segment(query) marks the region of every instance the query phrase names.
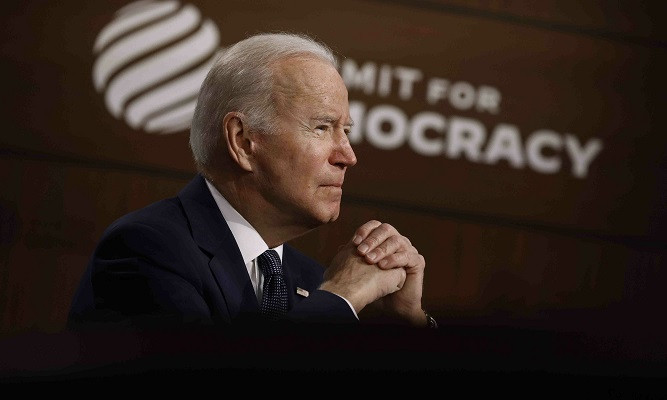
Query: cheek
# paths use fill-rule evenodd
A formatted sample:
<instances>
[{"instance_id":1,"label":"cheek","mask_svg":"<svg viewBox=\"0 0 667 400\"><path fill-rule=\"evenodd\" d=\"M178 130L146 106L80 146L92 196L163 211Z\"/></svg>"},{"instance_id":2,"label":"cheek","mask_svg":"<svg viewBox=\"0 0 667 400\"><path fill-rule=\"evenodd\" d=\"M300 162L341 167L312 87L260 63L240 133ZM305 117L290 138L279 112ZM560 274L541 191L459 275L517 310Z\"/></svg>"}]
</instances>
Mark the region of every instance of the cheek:
<instances>
[{"instance_id":1,"label":"cheek","mask_svg":"<svg viewBox=\"0 0 667 400\"><path fill-rule=\"evenodd\" d=\"M267 177L270 185L294 199L301 198L305 196L312 196L312 192L315 187L314 170L314 166L308 163L301 157L296 157L282 158L269 161ZM299 201L308 200L306 198Z\"/></svg>"},{"instance_id":2,"label":"cheek","mask_svg":"<svg viewBox=\"0 0 667 400\"><path fill-rule=\"evenodd\" d=\"M257 158L264 180L271 184L278 186L290 192L293 197L306 194L311 195L317 189L323 178L326 178L326 167L328 163L328 147L321 139L306 138L300 143L282 143L282 148L263 149L262 156Z\"/></svg>"},{"instance_id":3,"label":"cheek","mask_svg":"<svg viewBox=\"0 0 667 400\"><path fill-rule=\"evenodd\" d=\"M298 158L294 156L290 148L280 148L280 146L268 145L266 144L258 150L256 154L256 168L257 178L270 184L276 184L283 185L293 179L296 166L295 163L298 162Z\"/></svg>"},{"instance_id":4,"label":"cheek","mask_svg":"<svg viewBox=\"0 0 667 400\"><path fill-rule=\"evenodd\" d=\"M311 175L321 174L328 164L329 156L331 152L330 147L322 141L312 144L301 151L299 156L294 161L294 165L300 165L301 171L309 173Z\"/></svg>"}]
</instances>

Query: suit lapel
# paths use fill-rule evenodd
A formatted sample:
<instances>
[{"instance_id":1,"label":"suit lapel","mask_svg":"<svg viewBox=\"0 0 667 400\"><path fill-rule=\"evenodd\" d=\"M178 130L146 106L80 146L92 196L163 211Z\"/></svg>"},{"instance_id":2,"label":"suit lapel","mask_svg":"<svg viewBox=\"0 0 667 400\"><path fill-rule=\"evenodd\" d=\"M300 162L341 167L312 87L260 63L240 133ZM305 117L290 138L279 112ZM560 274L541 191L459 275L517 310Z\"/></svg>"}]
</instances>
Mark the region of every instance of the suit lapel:
<instances>
[{"instance_id":1,"label":"suit lapel","mask_svg":"<svg viewBox=\"0 0 667 400\"><path fill-rule=\"evenodd\" d=\"M286 278L286 282L289 299L289 307L290 309L299 302L305 298L301 295L297 295L296 289L303 286L302 281L301 270L298 266L294 264L291 247L285 244L283 254L283 270Z\"/></svg>"},{"instance_id":2,"label":"suit lapel","mask_svg":"<svg viewBox=\"0 0 667 400\"><path fill-rule=\"evenodd\" d=\"M233 320L241 313L255 313L260 309L245 265L242 256L234 238L207 186L203 177L199 174L178 195L190 223L193 237L202 250L211 256L209 267L222 293L226 304L218 305L221 313L228 314Z\"/></svg>"},{"instance_id":3,"label":"suit lapel","mask_svg":"<svg viewBox=\"0 0 667 400\"><path fill-rule=\"evenodd\" d=\"M243 262L242 257L233 236L227 240L216 250L212 259L209 265L214 276L225 298L228 310L232 318L236 318L239 314L256 313L259 311L259 306L254 289L250 280L246 266Z\"/></svg>"}]
</instances>

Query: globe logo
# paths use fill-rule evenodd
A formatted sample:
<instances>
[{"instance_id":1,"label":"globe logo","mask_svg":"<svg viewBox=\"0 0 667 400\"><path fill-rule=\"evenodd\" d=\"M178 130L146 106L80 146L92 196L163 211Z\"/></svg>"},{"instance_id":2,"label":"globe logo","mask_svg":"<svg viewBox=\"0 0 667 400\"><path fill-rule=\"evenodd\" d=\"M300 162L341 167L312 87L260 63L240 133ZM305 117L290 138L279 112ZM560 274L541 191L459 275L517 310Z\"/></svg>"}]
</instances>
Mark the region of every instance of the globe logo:
<instances>
[{"instance_id":1,"label":"globe logo","mask_svg":"<svg viewBox=\"0 0 667 400\"><path fill-rule=\"evenodd\" d=\"M217 27L210 19L203 19L199 10L191 5L181 5L179 1L164 1L144 0L131 3L117 11L113 19L97 36L93 51L96 57L93 69L93 81L95 89L103 94L106 107L115 118L124 120L130 127L150 133L161 134L175 133L189 128L201 84L211 66L219 46L219 32Z\"/></svg>"}]
</instances>

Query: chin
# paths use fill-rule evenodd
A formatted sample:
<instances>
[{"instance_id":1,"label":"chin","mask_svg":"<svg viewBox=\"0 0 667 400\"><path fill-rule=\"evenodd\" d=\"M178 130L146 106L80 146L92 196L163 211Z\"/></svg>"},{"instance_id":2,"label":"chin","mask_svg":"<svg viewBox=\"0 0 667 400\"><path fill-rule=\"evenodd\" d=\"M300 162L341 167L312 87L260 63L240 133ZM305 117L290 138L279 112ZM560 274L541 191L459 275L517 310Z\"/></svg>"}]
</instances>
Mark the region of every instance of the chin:
<instances>
[{"instance_id":1,"label":"chin","mask_svg":"<svg viewBox=\"0 0 667 400\"><path fill-rule=\"evenodd\" d=\"M335 212L330 213L329 218L327 221L327 223L336 221L338 219L339 215L339 208L336 208Z\"/></svg>"},{"instance_id":2,"label":"chin","mask_svg":"<svg viewBox=\"0 0 667 400\"><path fill-rule=\"evenodd\" d=\"M313 217L317 220L319 225L320 225L336 221L339 216L340 208L339 204L326 209L322 209L318 212L313 214Z\"/></svg>"}]
</instances>

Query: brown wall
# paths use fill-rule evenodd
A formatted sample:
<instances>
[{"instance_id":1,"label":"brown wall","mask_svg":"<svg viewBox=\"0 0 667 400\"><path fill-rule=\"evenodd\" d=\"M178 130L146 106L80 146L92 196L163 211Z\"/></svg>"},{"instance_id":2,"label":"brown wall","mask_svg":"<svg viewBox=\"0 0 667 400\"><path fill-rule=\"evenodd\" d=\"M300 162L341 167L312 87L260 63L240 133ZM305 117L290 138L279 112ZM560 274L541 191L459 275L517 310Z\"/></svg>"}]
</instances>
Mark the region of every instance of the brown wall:
<instances>
[{"instance_id":1,"label":"brown wall","mask_svg":"<svg viewBox=\"0 0 667 400\"><path fill-rule=\"evenodd\" d=\"M667 141L660 124L664 102L667 34L659 12L644 4L620 6L591 2L463 2L339 1L326 6L306 2L224 2L202 0L180 3L193 5L202 13L199 25L165 47L188 38L209 19L216 27L221 48L251 33L268 30L304 31L320 38L355 65L356 75L374 68L376 81L349 81L350 102L366 111L356 117L353 139L359 163L348 172L341 219L294 241L294 245L326 264L339 244L370 217L391 223L408 235L427 260L424 305L441 320L518 325L542 324L554 329L572 329L599 324L651 324L654 309L665 302L667 225L664 205L667 195ZM2 7L3 131L0 142L0 333L9 334L31 330L57 331L63 328L71 296L98 238L110 222L127 212L177 192L195 173L187 145L187 128L161 134L130 126L124 118L113 117L91 79L100 55L92 51L99 34L126 1L50 3L27 1ZM444 79L462 89L489 87L500 94L494 110L445 100L427 101L431 79ZM424 111L445 125L423 131L422 139L440 152L424 156L411 145L409 126ZM575 174L565 141L602 144L583 176ZM541 148L542 158L561 162L557 169L547 173L530 164L527 147L544 130L560 144ZM454 125L471 124L485 136L471 153L455 148ZM492 139L501 125L514 127L508 142L496 143L504 157L488 162ZM400 143L395 148L381 148L401 120L407 124ZM108 77L111 83L151 54L129 61ZM418 73L407 94L401 92L400 72ZM150 91L167 83L167 79L128 96L128 107ZM378 78L383 65L391 75L389 91L381 93ZM383 125L380 110L394 109L400 121ZM372 111L381 122L368 122ZM521 159L513 166L508 154ZM195 60L189 71L202 64Z\"/></svg>"}]
</instances>

